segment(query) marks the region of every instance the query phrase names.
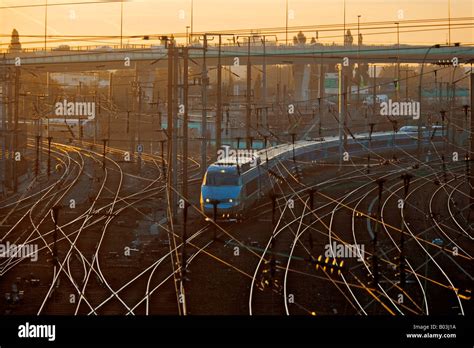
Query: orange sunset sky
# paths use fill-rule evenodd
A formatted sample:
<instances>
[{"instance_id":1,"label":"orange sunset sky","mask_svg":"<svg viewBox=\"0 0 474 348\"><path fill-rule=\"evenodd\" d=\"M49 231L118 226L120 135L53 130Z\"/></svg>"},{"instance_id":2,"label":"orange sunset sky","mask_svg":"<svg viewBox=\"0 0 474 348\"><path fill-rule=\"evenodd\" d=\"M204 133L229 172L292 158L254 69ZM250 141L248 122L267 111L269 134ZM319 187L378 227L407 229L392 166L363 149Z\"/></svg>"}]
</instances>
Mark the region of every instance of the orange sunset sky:
<instances>
[{"instance_id":1,"label":"orange sunset sky","mask_svg":"<svg viewBox=\"0 0 474 348\"><path fill-rule=\"evenodd\" d=\"M448 11L450 7L451 25L451 42L460 42L464 44L472 44L474 40L473 0L345 0L347 26L353 30L354 37L357 33L357 18L360 14L360 29L365 34L364 43L383 44L394 44L397 40L395 22L400 21L400 42L408 44L423 44L446 43L448 39L448 31L445 25L435 30L413 32L404 28L403 21L442 18L448 18ZM121 2L89 3L93 0L48 0L47 20L47 35L63 36L90 37L71 45L110 45L119 43L119 39L107 40L96 36L120 36ZM285 28L286 8L286 0L193 0L193 32L247 29L255 29L269 27ZM138 0L123 2L123 27L124 43L144 43L141 39L127 37L134 35L146 35L164 33L185 33L191 21L191 0ZM13 27L18 30L24 47L43 47L45 27L45 0L0 0L0 49L7 49ZM344 0L288 0L289 26L313 26L335 24L342 24L344 20ZM342 30L319 32L320 41L329 43L342 41ZM380 28L372 32L363 23L385 21L392 27L379 34ZM65 38L48 38L48 47L59 46ZM306 32L307 37L315 36L314 31ZM284 34L280 34L280 39L284 39ZM462 29L456 26L463 23Z\"/></svg>"}]
</instances>

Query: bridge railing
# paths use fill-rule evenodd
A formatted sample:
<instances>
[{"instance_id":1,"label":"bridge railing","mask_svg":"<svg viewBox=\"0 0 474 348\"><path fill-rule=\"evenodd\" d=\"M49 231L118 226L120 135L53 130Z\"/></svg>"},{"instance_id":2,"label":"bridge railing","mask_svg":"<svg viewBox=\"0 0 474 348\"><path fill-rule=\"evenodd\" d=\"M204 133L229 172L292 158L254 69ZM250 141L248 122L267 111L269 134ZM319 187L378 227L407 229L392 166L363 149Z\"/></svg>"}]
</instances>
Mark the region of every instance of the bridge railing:
<instances>
[{"instance_id":1,"label":"bridge railing","mask_svg":"<svg viewBox=\"0 0 474 348\"><path fill-rule=\"evenodd\" d=\"M53 47L48 47L45 51L44 47L28 47L24 48L19 51L12 51L6 48L0 48L0 53L5 54L25 54L34 53L38 55L45 55L48 53L57 53L66 54L69 52L73 54L77 52L108 52L130 50L165 49L164 46L157 44L125 44L123 45L87 45L73 46L65 45ZM304 49L340 49L344 48L351 49L357 49L358 45L345 46L332 43L325 43L287 44L273 41L265 43L267 51L278 50L288 50L297 48ZM247 43L236 44L230 42L221 44L221 49L225 51L230 49L235 50L247 50ZM392 45L366 44L362 44L359 49L393 48L397 46L396 44ZM256 41L251 43L251 50L263 50L262 42ZM210 43L208 45L209 49L215 50L219 47L218 43ZM195 44L191 47L203 47L199 44ZM400 48L414 46L400 45ZM415 46L419 48L424 46Z\"/></svg>"}]
</instances>

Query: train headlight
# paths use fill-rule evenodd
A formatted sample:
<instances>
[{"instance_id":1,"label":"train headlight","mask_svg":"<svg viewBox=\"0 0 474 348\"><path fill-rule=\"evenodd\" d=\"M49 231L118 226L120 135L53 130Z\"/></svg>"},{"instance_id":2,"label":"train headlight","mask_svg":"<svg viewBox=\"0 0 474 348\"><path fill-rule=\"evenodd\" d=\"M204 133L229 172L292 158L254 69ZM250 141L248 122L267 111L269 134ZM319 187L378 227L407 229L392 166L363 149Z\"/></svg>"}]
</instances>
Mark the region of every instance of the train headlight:
<instances>
[{"instance_id":1,"label":"train headlight","mask_svg":"<svg viewBox=\"0 0 474 348\"><path fill-rule=\"evenodd\" d=\"M206 203L209 203L211 201L209 200L211 199L207 198L205 199Z\"/></svg>"},{"instance_id":2,"label":"train headlight","mask_svg":"<svg viewBox=\"0 0 474 348\"><path fill-rule=\"evenodd\" d=\"M233 199L230 198L229 201L231 204L233 201Z\"/></svg>"}]
</instances>

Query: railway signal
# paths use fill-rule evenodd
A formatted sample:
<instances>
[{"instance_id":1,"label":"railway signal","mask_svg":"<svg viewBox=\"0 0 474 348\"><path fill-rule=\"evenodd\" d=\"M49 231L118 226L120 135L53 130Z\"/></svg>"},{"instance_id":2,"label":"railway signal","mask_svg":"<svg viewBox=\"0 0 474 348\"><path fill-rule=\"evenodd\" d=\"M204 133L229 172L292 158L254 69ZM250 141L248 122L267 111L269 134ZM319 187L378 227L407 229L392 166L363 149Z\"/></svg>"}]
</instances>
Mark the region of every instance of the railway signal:
<instances>
[{"instance_id":1,"label":"railway signal","mask_svg":"<svg viewBox=\"0 0 474 348\"><path fill-rule=\"evenodd\" d=\"M370 161L371 155L370 157L371 148L372 134L374 130L375 124L376 123L370 123L369 126L370 126L369 135L369 150L367 156L367 174L370 174Z\"/></svg>"},{"instance_id":2,"label":"railway signal","mask_svg":"<svg viewBox=\"0 0 474 348\"><path fill-rule=\"evenodd\" d=\"M217 238L217 206L220 202L220 201L216 199L213 199L209 201L213 206L213 217L214 227L213 231L214 231L213 235L213 239L216 240Z\"/></svg>"},{"instance_id":3,"label":"railway signal","mask_svg":"<svg viewBox=\"0 0 474 348\"><path fill-rule=\"evenodd\" d=\"M445 155L443 154L441 155L442 163L443 179L446 184L447 181L446 164L445 159Z\"/></svg>"},{"instance_id":4,"label":"railway signal","mask_svg":"<svg viewBox=\"0 0 474 348\"><path fill-rule=\"evenodd\" d=\"M275 193L273 192L271 193L270 194L270 198L272 202L272 231L274 227L275 226L276 210L276 204L278 197L279 196Z\"/></svg>"},{"instance_id":5,"label":"railway signal","mask_svg":"<svg viewBox=\"0 0 474 348\"><path fill-rule=\"evenodd\" d=\"M105 172L106 166L106 146L108 139L102 139L103 143L103 155L102 168Z\"/></svg>"},{"instance_id":6,"label":"railway signal","mask_svg":"<svg viewBox=\"0 0 474 348\"><path fill-rule=\"evenodd\" d=\"M295 155L295 143L296 133L291 133L292 145L293 146L292 151L293 162L295 163L296 160Z\"/></svg>"},{"instance_id":7,"label":"railway signal","mask_svg":"<svg viewBox=\"0 0 474 348\"><path fill-rule=\"evenodd\" d=\"M469 153L466 152L465 157L466 174L466 179L469 184L470 171L469 160L470 160Z\"/></svg>"},{"instance_id":8,"label":"railway signal","mask_svg":"<svg viewBox=\"0 0 474 348\"><path fill-rule=\"evenodd\" d=\"M376 287L379 281L379 271L378 256L377 241L379 226L379 221L381 214L381 206L383 191L383 185L386 180L385 178L377 178L376 182L378 186L378 200L376 217L376 221L374 230L373 241L373 255L371 259L372 263L372 268L373 282Z\"/></svg>"},{"instance_id":9,"label":"railway signal","mask_svg":"<svg viewBox=\"0 0 474 348\"><path fill-rule=\"evenodd\" d=\"M59 213L59 206L54 206L52 209L53 213L53 217L55 228L54 226L53 243L53 251L52 249L53 257L53 262L55 269L58 265L58 259L57 240L58 221Z\"/></svg>"},{"instance_id":10,"label":"railway signal","mask_svg":"<svg viewBox=\"0 0 474 348\"><path fill-rule=\"evenodd\" d=\"M240 137L238 137L236 138L237 142L237 149L241 148L240 147L240 140L243 138Z\"/></svg>"},{"instance_id":11,"label":"railway signal","mask_svg":"<svg viewBox=\"0 0 474 348\"><path fill-rule=\"evenodd\" d=\"M165 162L164 151L164 143L168 140L164 139L159 141L161 145L161 163L162 171L164 178L165 182L166 181L167 175Z\"/></svg>"},{"instance_id":12,"label":"railway signal","mask_svg":"<svg viewBox=\"0 0 474 348\"><path fill-rule=\"evenodd\" d=\"M403 289L405 285L406 280L405 269L405 258L404 243L405 223L404 218L405 220L405 213L404 215L406 204L406 200L408 193L409 189L410 181L413 176L409 173L405 173L400 176L403 181L404 189L404 195L403 204L401 209L402 223L400 235L400 254L398 259L399 263L398 266L400 287Z\"/></svg>"},{"instance_id":13,"label":"railway signal","mask_svg":"<svg viewBox=\"0 0 474 348\"><path fill-rule=\"evenodd\" d=\"M265 135L263 136L264 140L264 147L266 150L267 147L268 136L269 137L268 135Z\"/></svg>"},{"instance_id":14,"label":"railway signal","mask_svg":"<svg viewBox=\"0 0 474 348\"><path fill-rule=\"evenodd\" d=\"M50 176L51 160L50 156L51 154L51 145L52 137L50 136L47 137L48 143L48 152L47 169L47 173L48 177Z\"/></svg>"},{"instance_id":15,"label":"railway signal","mask_svg":"<svg viewBox=\"0 0 474 348\"><path fill-rule=\"evenodd\" d=\"M181 252L182 260L181 264L182 266L182 280L186 279L187 266L186 253L187 228L188 208L190 205L187 200L184 202L183 213L183 222L182 243L182 254Z\"/></svg>"},{"instance_id":16,"label":"railway signal","mask_svg":"<svg viewBox=\"0 0 474 348\"><path fill-rule=\"evenodd\" d=\"M39 155L40 143L41 137L42 136L38 135L36 137L36 151L35 168L35 177L37 177L39 173Z\"/></svg>"}]
</instances>

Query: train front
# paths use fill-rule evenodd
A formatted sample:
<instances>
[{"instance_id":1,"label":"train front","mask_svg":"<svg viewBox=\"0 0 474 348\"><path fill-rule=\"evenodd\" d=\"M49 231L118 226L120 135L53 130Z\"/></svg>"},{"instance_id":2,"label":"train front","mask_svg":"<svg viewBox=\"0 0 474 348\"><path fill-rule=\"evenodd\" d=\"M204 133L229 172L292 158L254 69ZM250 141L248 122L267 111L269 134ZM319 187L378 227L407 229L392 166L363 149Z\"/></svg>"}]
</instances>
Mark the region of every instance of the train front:
<instances>
[{"instance_id":1,"label":"train front","mask_svg":"<svg viewBox=\"0 0 474 348\"><path fill-rule=\"evenodd\" d=\"M203 180L200 199L201 209L208 218L216 218L222 220L237 220L242 218L243 208L241 199L242 185L242 180L240 174L236 165L227 165L212 164L208 168Z\"/></svg>"}]
</instances>

